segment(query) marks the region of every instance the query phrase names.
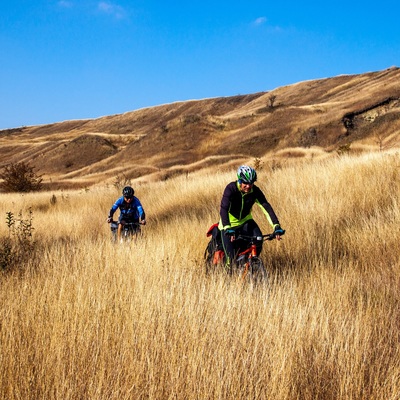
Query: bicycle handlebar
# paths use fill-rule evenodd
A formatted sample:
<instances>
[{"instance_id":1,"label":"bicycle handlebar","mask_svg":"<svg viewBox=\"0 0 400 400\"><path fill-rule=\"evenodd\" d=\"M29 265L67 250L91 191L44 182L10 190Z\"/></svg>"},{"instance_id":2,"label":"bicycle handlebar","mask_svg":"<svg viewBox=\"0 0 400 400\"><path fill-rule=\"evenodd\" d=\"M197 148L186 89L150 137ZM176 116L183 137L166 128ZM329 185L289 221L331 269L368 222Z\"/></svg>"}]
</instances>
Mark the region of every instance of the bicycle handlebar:
<instances>
[{"instance_id":1,"label":"bicycle handlebar","mask_svg":"<svg viewBox=\"0 0 400 400\"><path fill-rule=\"evenodd\" d=\"M271 234L267 234L259 236L252 236L240 234L237 236L235 236L235 240L243 239L245 240L252 241L256 240L257 241L272 240L276 238L276 235L273 233L269 233Z\"/></svg>"},{"instance_id":2,"label":"bicycle handlebar","mask_svg":"<svg viewBox=\"0 0 400 400\"><path fill-rule=\"evenodd\" d=\"M143 222L126 222L123 224L128 225L144 225ZM120 223L116 220L111 219L112 220L106 222L110 223Z\"/></svg>"}]
</instances>

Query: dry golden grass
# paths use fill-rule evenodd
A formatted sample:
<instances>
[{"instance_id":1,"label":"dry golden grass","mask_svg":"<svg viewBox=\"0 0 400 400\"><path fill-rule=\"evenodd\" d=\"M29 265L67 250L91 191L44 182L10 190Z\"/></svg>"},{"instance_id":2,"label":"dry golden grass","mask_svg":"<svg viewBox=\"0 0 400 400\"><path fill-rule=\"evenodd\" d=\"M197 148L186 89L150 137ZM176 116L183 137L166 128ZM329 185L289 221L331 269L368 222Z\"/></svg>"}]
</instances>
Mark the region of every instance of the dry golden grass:
<instances>
[{"instance_id":1,"label":"dry golden grass","mask_svg":"<svg viewBox=\"0 0 400 400\"><path fill-rule=\"evenodd\" d=\"M239 285L222 274L208 277L203 273L202 258L207 239L205 233L210 224L217 220L220 197L226 183L234 179L234 171L203 171L162 181L135 185L136 192L146 209L148 221L143 238L133 246L111 244L105 217L118 194L112 187L94 188L88 191L48 192L23 195L1 194L0 213L33 210L35 234L41 257L34 263L21 266L20 272L1 274L0 311L0 398L9 399L354 399L398 400L400 396L400 265L398 260L400 229L400 163L398 154L380 153L353 157L345 157L261 170L259 183L276 210L287 233L283 241L265 244L263 256L271 275L269 288L255 288ZM259 213L254 212L265 232L269 229ZM6 227L1 223L0 234L7 235Z\"/></svg>"}]
</instances>

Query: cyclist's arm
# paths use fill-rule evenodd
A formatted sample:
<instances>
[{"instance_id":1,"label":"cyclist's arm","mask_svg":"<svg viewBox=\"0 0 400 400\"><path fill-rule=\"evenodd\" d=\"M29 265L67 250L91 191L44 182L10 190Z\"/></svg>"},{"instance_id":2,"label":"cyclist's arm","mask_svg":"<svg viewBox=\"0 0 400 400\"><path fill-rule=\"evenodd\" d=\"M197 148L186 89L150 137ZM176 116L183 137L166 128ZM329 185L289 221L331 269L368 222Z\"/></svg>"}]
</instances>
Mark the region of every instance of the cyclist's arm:
<instances>
[{"instance_id":1,"label":"cyclist's arm","mask_svg":"<svg viewBox=\"0 0 400 400\"><path fill-rule=\"evenodd\" d=\"M229 215L230 206L232 193L233 193L232 188L232 184L228 184L224 190L221 202L220 209L221 226L222 230L224 230L228 229L231 225Z\"/></svg>"},{"instance_id":2,"label":"cyclist's arm","mask_svg":"<svg viewBox=\"0 0 400 400\"><path fill-rule=\"evenodd\" d=\"M274 228L276 227L274 226L280 225L278 218L275 213L271 205L267 200L265 196L262 192L260 189L257 195L256 202L266 217L270 225Z\"/></svg>"},{"instance_id":3,"label":"cyclist's arm","mask_svg":"<svg viewBox=\"0 0 400 400\"><path fill-rule=\"evenodd\" d=\"M109 217L112 218L116 210L119 208L123 201L123 197L119 197L121 198L118 198L111 208L109 212Z\"/></svg>"},{"instance_id":4,"label":"cyclist's arm","mask_svg":"<svg viewBox=\"0 0 400 400\"><path fill-rule=\"evenodd\" d=\"M145 211L144 210L139 199L135 197L135 206L136 206L140 221L144 221L146 217L145 215Z\"/></svg>"}]
</instances>

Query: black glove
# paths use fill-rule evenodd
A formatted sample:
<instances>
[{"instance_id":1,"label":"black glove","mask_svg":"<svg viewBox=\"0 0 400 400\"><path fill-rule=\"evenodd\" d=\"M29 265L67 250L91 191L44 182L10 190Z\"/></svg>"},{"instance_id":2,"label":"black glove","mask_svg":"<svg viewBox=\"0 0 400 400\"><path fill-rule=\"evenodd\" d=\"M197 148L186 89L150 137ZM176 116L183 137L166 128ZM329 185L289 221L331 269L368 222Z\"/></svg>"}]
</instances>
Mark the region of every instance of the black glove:
<instances>
[{"instance_id":1,"label":"black glove","mask_svg":"<svg viewBox=\"0 0 400 400\"><path fill-rule=\"evenodd\" d=\"M235 230L233 229L226 229L224 233L227 236L235 236Z\"/></svg>"},{"instance_id":2,"label":"black glove","mask_svg":"<svg viewBox=\"0 0 400 400\"><path fill-rule=\"evenodd\" d=\"M113 221L113 218L110 216L107 217L107 222L110 223Z\"/></svg>"},{"instance_id":3,"label":"black glove","mask_svg":"<svg viewBox=\"0 0 400 400\"><path fill-rule=\"evenodd\" d=\"M273 235L276 236L281 236L285 234L285 230L282 229L279 224L277 225L275 225Z\"/></svg>"}]
</instances>

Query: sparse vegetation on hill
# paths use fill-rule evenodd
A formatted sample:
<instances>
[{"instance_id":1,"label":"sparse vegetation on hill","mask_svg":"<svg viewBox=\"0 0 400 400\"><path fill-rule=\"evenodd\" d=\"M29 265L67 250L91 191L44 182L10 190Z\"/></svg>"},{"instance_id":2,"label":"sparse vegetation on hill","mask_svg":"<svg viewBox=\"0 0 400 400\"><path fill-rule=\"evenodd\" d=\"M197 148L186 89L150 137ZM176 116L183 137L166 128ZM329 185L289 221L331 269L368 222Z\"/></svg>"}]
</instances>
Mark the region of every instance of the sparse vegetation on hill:
<instances>
[{"instance_id":1,"label":"sparse vegetation on hill","mask_svg":"<svg viewBox=\"0 0 400 400\"><path fill-rule=\"evenodd\" d=\"M0 183L0 189L5 192L28 192L40 190L42 187L42 177L36 174L34 170L34 167L24 162L12 164L4 166L0 174L0 179L3 179Z\"/></svg>"},{"instance_id":2,"label":"sparse vegetation on hill","mask_svg":"<svg viewBox=\"0 0 400 400\"><path fill-rule=\"evenodd\" d=\"M176 174L178 170L185 173L201 168L204 160L209 164L220 165L228 155L231 159L259 157L272 162L285 162L294 153L299 160L302 154L313 153L313 157L323 157L336 156L337 149L351 145L352 151L366 151L399 147L400 117L400 71L397 67L358 75L346 75L311 81L302 82L270 91L246 95L174 103L91 120L63 122L49 125L19 128L0 131L0 168L8 163L29 162L43 175L45 187L49 189L84 188L106 181L111 183L118 174L125 173L130 180L151 181ZM312 149L308 153L302 149Z\"/></svg>"},{"instance_id":3,"label":"sparse vegetation on hill","mask_svg":"<svg viewBox=\"0 0 400 400\"><path fill-rule=\"evenodd\" d=\"M259 184L276 210L287 233L282 241L266 244L262 256L270 272L271 284L268 288L243 286L222 274L205 277L202 261L208 227L218 219L218 208L223 189L235 174L234 164L205 167L186 174L135 184L135 189L146 209L148 224L143 228L144 236L133 248L112 244L106 218L109 207L119 192L112 184L93 187L86 190L45 191L25 194L0 194L0 215L17 210L33 210L34 240L41 248L40 258L22 260L19 270L0 272L0 343L0 399L108 399L208 399L397 400L400 392L400 266L398 256L400 252L400 162L398 151L382 151L358 155L351 152L327 159L314 159L298 164L263 164L259 171ZM270 228L256 210L254 214L265 232ZM0 223L0 236L8 235L7 225ZM258 158L246 161L258 163Z\"/></svg>"}]
</instances>

